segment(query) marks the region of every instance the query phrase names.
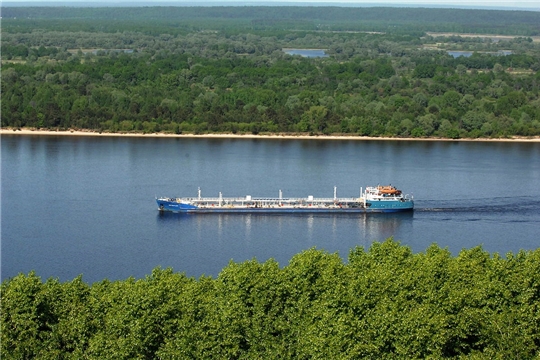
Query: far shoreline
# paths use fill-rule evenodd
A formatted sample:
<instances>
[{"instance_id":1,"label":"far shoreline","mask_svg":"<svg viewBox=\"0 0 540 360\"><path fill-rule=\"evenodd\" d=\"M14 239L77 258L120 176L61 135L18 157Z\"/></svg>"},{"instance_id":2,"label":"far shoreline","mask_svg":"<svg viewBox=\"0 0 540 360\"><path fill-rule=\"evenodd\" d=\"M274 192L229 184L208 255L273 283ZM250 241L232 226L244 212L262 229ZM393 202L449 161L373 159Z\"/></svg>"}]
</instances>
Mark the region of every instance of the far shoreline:
<instances>
[{"instance_id":1,"label":"far shoreline","mask_svg":"<svg viewBox=\"0 0 540 360\"><path fill-rule=\"evenodd\" d=\"M51 130L23 128L22 129L6 128L0 128L0 135L26 135L49 136L68 136L111 137L153 138L190 138L213 139L274 139L297 140L343 140L366 141L433 141L456 142L540 142L540 136L532 137L489 138L462 138L458 139L440 138L408 138L386 137L377 137L346 135L318 135L296 134L239 134L225 133L203 134L181 134L159 133L123 133L99 132L88 130Z\"/></svg>"}]
</instances>

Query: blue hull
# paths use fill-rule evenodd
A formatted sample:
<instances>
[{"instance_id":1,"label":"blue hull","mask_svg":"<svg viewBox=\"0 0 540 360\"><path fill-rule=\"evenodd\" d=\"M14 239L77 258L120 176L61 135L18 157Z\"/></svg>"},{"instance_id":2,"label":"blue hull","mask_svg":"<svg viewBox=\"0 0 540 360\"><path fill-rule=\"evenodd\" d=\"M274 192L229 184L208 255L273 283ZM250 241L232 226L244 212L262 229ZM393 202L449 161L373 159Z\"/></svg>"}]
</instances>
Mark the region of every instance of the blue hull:
<instances>
[{"instance_id":1,"label":"blue hull","mask_svg":"<svg viewBox=\"0 0 540 360\"><path fill-rule=\"evenodd\" d=\"M159 211L164 211L180 213L247 213L270 214L307 213L311 214L316 213L388 213L412 211L414 207L413 201L378 201L368 202L366 208L362 207L336 208L314 207L295 208L265 207L257 208L253 207L245 208L216 207L208 208L199 208L193 205L156 199Z\"/></svg>"}]
</instances>

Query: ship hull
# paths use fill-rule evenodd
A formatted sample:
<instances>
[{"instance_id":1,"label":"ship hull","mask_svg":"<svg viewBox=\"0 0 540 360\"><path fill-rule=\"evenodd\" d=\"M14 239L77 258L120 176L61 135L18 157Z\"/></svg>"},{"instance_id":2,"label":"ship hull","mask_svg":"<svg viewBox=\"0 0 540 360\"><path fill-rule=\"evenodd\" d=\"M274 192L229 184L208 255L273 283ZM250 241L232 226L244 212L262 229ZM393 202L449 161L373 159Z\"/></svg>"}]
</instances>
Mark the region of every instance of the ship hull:
<instances>
[{"instance_id":1,"label":"ship hull","mask_svg":"<svg viewBox=\"0 0 540 360\"><path fill-rule=\"evenodd\" d=\"M243 214L247 213L270 214L279 214L302 213L310 214L323 213L388 213L412 211L414 207L413 201L379 201L367 202L366 206L350 207L319 207L315 206L295 207L285 207L281 206L271 207L247 207L237 206L233 207L221 206L206 207L202 208L192 205L158 199L156 199L157 204L160 211L180 213L234 213Z\"/></svg>"}]
</instances>

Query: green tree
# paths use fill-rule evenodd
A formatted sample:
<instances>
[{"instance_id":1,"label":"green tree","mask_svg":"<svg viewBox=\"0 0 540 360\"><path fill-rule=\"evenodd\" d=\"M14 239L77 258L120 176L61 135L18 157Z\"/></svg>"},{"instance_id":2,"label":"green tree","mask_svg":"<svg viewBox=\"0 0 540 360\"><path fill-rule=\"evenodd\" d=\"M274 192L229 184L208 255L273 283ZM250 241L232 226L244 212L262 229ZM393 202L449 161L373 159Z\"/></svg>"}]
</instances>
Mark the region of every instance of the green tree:
<instances>
[{"instance_id":1,"label":"green tree","mask_svg":"<svg viewBox=\"0 0 540 360\"><path fill-rule=\"evenodd\" d=\"M327 117L328 113L328 109L324 106L311 106L308 111L307 109L302 116L302 122L309 125L309 130L318 132L324 130L326 122L325 121Z\"/></svg>"}]
</instances>

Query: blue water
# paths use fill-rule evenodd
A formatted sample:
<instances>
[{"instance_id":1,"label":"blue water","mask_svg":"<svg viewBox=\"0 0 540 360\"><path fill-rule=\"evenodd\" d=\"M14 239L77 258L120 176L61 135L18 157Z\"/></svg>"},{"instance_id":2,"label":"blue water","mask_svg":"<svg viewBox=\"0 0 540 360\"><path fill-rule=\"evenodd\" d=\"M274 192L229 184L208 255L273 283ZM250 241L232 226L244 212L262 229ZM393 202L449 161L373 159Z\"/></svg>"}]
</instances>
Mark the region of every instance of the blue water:
<instances>
[{"instance_id":1,"label":"blue water","mask_svg":"<svg viewBox=\"0 0 540 360\"><path fill-rule=\"evenodd\" d=\"M455 58L457 58L461 56L465 57L469 57L473 55L474 51L447 51L448 54ZM509 50L500 50L496 52L478 52L481 53L485 53L497 56L504 56L511 55L513 52Z\"/></svg>"},{"instance_id":2,"label":"blue water","mask_svg":"<svg viewBox=\"0 0 540 360\"><path fill-rule=\"evenodd\" d=\"M315 58L320 57L328 57L324 49L288 49L284 50L284 52L290 55L299 55L303 57Z\"/></svg>"},{"instance_id":3,"label":"blue water","mask_svg":"<svg viewBox=\"0 0 540 360\"><path fill-rule=\"evenodd\" d=\"M536 249L540 243L540 143L418 142L228 139L50 137L3 135L1 141L1 279L35 270L42 278L57 277L64 282L82 274L86 282L144 276L157 266L168 267L191 276L216 275L230 260L243 261L254 258L262 262L272 257L285 266L294 254L313 247L339 253L345 260L350 249L392 236L419 253L435 242L456 254L462 249L481 245L488 251L504 254L522 249ZM196 196L200 186L203 196L243 196L247 195L276 197L281 189L284 196L333 197L333 186L338 187L338 196L355 196L363 186L390 183L415 196L416 211L408 214L328 215L197 215L159 214L154 196Z\"/></svg>"},{"instance_id":4,"label":"blue water","mask_svg":"<svg viewBox=\"0 0 540 360\"><path fill-rule=\"evenodd\" d=\"M462 56L464 57L468 57L472 56L473 52L474 51L447 51L448 54L455 58Z\"/></svg>"}]
</instances>

